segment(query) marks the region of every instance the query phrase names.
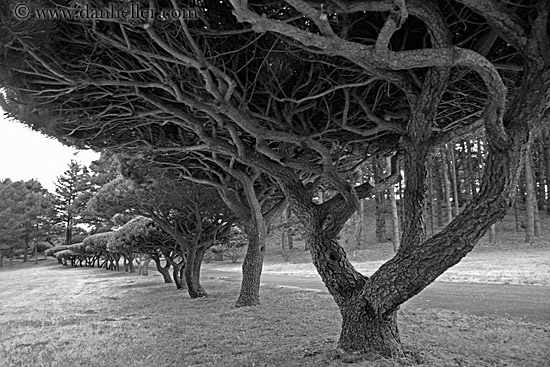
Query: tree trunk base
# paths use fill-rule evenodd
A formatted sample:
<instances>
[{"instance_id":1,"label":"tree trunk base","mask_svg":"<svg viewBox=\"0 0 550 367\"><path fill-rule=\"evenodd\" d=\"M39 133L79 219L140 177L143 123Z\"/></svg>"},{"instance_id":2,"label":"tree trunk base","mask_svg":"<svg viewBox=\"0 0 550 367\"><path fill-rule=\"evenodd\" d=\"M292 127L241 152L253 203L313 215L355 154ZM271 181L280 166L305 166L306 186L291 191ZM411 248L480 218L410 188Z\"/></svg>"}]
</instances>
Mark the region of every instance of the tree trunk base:
<instances>
[{"instance_id":1,"label":"tree trunk base","mask_svg":"<svg viewBox=\"0 0 550 367\"><path fill-rule=\"evenodd\" d=\"M188 292L190 296L192 299L208 297L208 293L201 287L202 288L194 289L188 289Z\"/></svg>"},{"instance_id":2,"label":"tree trunk base","mask_svg":"<svg viewBox=\"0 0 550 367\"><path fill-rule=\"evenodd\" d=\"M342 316L342 327L338 347L349 357L355 356L358 358L369 354L378 355L385 357L392 357L403 356L403 348L400 339L396 319L397 310L390 315L386 316L378 315L371 306L365 303L365 301L359 301L340 308Z\"/></svg>"},{"instance_id":3,"label":"tree trunk base","mask_svg":"<svg viewBox=\"0 0 550 367\"><path fill-rule=\"evenodd\" d=\"M260 305L260 301L259 296L255 295L249 295L243 294L241 293L235 305L236 308L247 307L251 307L258 306Z\"/></svg>"}]
</instances>

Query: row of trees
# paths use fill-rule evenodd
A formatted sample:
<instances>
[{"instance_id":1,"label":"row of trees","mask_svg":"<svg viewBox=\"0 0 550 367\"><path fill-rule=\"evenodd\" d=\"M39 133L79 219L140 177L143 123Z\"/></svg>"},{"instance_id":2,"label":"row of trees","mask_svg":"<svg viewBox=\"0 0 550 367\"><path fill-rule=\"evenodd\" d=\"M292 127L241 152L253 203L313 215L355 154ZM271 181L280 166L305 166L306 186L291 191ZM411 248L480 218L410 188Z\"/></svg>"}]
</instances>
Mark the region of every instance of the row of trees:
<instances>
[{"instance_id":1,"label":"row of trees","mask_svg":"<svg viewBox=\"0 0 550 367\"><path fill-rule=\"evenodd\" d=\"M425 210L428 229L432 235L458 215L460 211L475 195L479 191L486 157L486 145L484 141L483 133L479 131L454 141L433 151L430 156L427 171L427 204ZM545 130L537 138L522 167L522 172L517 189L517 197L514 203L514 211L516 223L516 231L526 231L526 242L531 243L540 235L539 220L540 212L550 213L550 146L548 134ZM396 248L400 236L399 232L402 227L403 209L402 202L404 185L400 181L399 185L375 196L376 238L379 243L397 239ZM357 171L356 181L366 180L388 169L386 159L379 157L365 164ZM354 221L357 247L363 246L365 231L365 210L363 206L357 211ZM395 212L391 209L393 205L398 206ZM387 218L391 210L390 222Z\"/></svg>"},{"instance_id":2,"label":"row of trees","mask_svg":"<svg viewBox=\"0 0 550 367\"><path fill-rule=\"evenodd\" d=\"M0 83L6 89L5 109L28 125L71 144L115 151L135 156L180 178L212 186L244 224L250 241L243 267L243 280L239 305L257 304L267 223L289 201L302 227L314 264L343 316L339 345L346 352L373 352L394 356L403 352L396 319L400 305L418 293L467 254L490 227L505 215L514 198L524 160L540 130L550 121L550 38L548 30L550 4L547 0L503 1L496 0L410 1L394 0L320 3L295 0L276 2L232 0L197 2L198 19L71 20L57 19L18 22L11 14L12 0L1 5L0 41L5 51L0 57ZM427 238L424 214L427 203L427 178L431 153L460 136L484 128L485 163L477 191L456 217L439 232ZM403 228L399 250L369 278L357 271L336 239L343 226L360 206L360 200L377 194L400 180L399 160L405 179L402 203ZM389 157L389 174L379 174L377 180L354 180L354 171L374 155ZM147 5L153 9L187 7L186 2L151 0ZM82 2L41 0L41 7L79 6ZM90 0L88 5L102 9L103 0ZM320 190L328 194L321 201L316 200ZM128 172L139 172L139 165Z\"/></svg>"},{"instance_id":3,"label":"row of trees","mask_svg":"<svg viewBox=\"0 0 550 367\"><path fill-rule=\"evenodd\" d=\"M27 260L29 249L34 248L37 253L38 250L38 243L48 239L49 232L46 228L52 226L52 218L54 214L52 210L53 197L43 188L39 182L34 180L26 181L18 181L14 182L9 179L0 180L0 267L3 267L3 258L7 255L12 259L14 248L22 248L25 262Z\"/></svg>"},{"instance_id":4,"label":"row of trees","mask_svg":"<svg viewBox=\"0 0 550 367\"><path fill-rule=\"evenodd\" d=\"M111 166L113 162L104 162L100 160L94 163L90 169L73 160L69 164L67 170L56 179L54 193L48 192L37 180L21 181L13 181L9 178L0 181L0 223L0 266L2 266L2 258L6 255L22 254L25 263L31 249L37 252L42 251L49 246L61 243L67 246L82 240L82 235L87 234L86 227L94 231L104 225L109 225L104 221L98 221L95 215L86 210L86 205L91 196L104 184L116 175L116 171Z\"/></svg>"}]
</instances>

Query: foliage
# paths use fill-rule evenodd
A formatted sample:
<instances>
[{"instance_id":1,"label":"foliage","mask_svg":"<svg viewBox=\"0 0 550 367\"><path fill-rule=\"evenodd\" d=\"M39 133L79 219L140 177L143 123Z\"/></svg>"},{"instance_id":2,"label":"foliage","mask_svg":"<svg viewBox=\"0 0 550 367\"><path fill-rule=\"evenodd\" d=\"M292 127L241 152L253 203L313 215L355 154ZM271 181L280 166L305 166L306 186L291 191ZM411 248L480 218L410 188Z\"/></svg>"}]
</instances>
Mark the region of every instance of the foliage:
<instances>
[{"instance_id":1,"label":"foliage","mask_svg":"<svg viewBox=\"0 0 550 367\"><path fill-rule=\"evenodd\" d=\"M172 236L167 233L151 219L142 216L138 216L131 220L116 231L115 240L109 247L110 250L131 252L145 254L161 256L164 254L178 249L177 243Z\"/></svg>"},{"instance_id":2,"label":"foliage","mask_svg":"<svg viewBox=\"0 0 550 367\"><path fill-rule=\"evenodd\" d=\"M108 252L109 245L115 241L115 232L108 232L104 233L100 233L88 236L81 242L85 248L87 252L95 252L104 253Z\"/></svg>"},{"instance_id":3,"label":"foliage","mask_svg":"<svg viewBox=\"0 0 550 367\"><path fill-rule=\"evenodd\" d=\"M219 253L229 258L232 262L232 263L236 263L239 259L243 257L246 250L248 239L245 231L237 226L232 226L230 231L228 235L220 240L216 241L214 246L208 250L212 253L208 255L208 260L211 260L214 256L213 254Z\"/></svg>"},{"instance_id":4,"label":"foliage","mask_svg":"<svg viewBox=\"0 0 550 367\"><path fill-rule=\"evenodd\" d=\"M171 234L184 250L194 243L210 246L216 238L223 236L233 216L220 198L215 190L186 181L174 179L154 172L141 185L122 177L115 179L103 187L90 201L88 205L90 211L99 215L110 216L123 213L133 213L153 219L163 230Z\"/></svg>"},{"instance_id":5,"label":"foliage","mask_svg":"<svg viewBox=\"0 0 550 367\"><path fill-rule=\"evenodd\" d=\"M398 308L470 252L489 227L503 217L513 201L520 168L536 132L550 120L550 43L548 33L549 1L500 1L494 0L372 1L319 4L293 0L278 3L231 0L219 3L201 3L197 19L187 22L181 19L95 20L60 19L17 21L4 4L0 41L5 51L0 57L0 84L6 88L5 109L32 127L74 144L151 154L156 161L185 172L188 159L198 168L220 163L227 172L239 164L260 171L275 180L295 208L318 271L339 307L344 320L339 346L350 352L377 352L388 356L402 353L396 322ZM441 233L427 239L423 215L426 204L426 175L429 152L452 139L484 127L488 153L479 192ZM359 201L399 180L399 157L406 177L402 243L398 254L369 278L356 271L335 238L358 206ZM393 155L391 175L380 182L357 184L349 180L354 170L374 154ZM335 195L321 204L314 203L313 197L321 186ZM150 10L169 6L178 11L180 2L149 1ZM103 7L102 0L91 0L85 5ZM60 1L67 6L82 6L81 2ZM260 206L249 208L260 213ZM54 6L51 0L40 2Z\"/></svg>"},{"instance_id":6,"label":"foliage","mask_svg":"<svg viewBox=\"0 0 550 367\"><path fill-rule=\"evenodd\" d=\"M119 176L118 169L119 166L115 156L107 152L103 152L98 160L91 162L90 167L89 188L81 197L81 201L87 203L102 187ZM92 234L103 231L109 231L112 227L118 225L113 220L112 216L104 217L95 213L89 212L86 205L82 211L82 221L88 225L93 225Z\"/></svg>"},{"instance_id":7,"label":"foliage","mask_svg":"<svg viewBox=\"0 0 550 367\"><path fill-rule=\"evenodd\" d=\"M22 248L26 259L26 252L29 248L30 244L49 239L51 235L53 214L52 207L52 197L41 185L38 181L33 180L27 181L16 181L14 182L9 179L5 179L0 182L0 243L9 247L16 248Z\"/></svg>"},{"instance_id":8,"label":"foliage","mask_svg":"<svg viewBox=\"0 0 550 367\"><path fill-rule=\"evenodd\" d=\"M64 244L68 245L72 244L73 228L75 225L82 222L82 213L89 197L90 183L90 176L88 168L80 164L72 159L68 168L62 175L58 177L55 186L55 197L54 204L57 215L57 223L62 224L64 228L65 234Z\"/></svg>"},{"instance_id":9,"label":"foliage","mask_svg":"<svg viewBox=\"0 0 550 367\"><path fill-rule=\"evenodd\" d=\"M69 246L63 245L57 245L59 246L55 246L46 250L45 253L46 256L55 256L56 253L65 250L67 250Z\"/></svg>"}]
</instances>

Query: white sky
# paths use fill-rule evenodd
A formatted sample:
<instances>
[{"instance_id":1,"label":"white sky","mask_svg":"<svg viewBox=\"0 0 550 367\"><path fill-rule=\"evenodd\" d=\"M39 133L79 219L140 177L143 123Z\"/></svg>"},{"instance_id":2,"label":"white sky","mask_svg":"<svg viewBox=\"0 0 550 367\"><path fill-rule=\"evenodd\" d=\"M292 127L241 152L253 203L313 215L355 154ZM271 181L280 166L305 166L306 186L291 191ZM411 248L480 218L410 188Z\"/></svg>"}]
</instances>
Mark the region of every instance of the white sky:
<instances>
[{"instance_id":1,"label":"white sky","mask_svg":"<svg viewBox=\"0 0 550 367\"><path fill-rule=\"evenodd\" d=\"M21 180L37 179L44 187L53 193L55 180L67 169L71 159L78 161L82 164L89 166L90 162L99 158L99 153L89 150L80 151L63 145L56 140L31 130L21 123L9 120L5 117L3 112L0 108L0 179L9 178L14 181Z\"/></svg>"}]
</instances>

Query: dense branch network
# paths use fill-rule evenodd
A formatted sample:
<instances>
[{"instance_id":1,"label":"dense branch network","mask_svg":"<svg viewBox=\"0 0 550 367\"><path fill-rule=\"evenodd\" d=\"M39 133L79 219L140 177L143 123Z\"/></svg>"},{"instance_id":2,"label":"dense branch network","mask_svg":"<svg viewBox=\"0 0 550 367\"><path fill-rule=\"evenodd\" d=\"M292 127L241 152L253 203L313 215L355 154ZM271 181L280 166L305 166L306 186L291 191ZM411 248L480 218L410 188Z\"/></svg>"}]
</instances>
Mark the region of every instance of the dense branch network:
<instances>
[{"instance_id":1,"label":"dense branch network","mask_svg":"<svg viewBox=\"0 0 550 367\"><path fill-rule=\"evenodd\" d=\"M367 344L387 355L401 350L395 319L398 306L414 295L469 252L488 227L504 215L512 199L522 159L535 131L550 118L550 49L548 33L549 4L544 0L509 1L485 0L433 0L329 1L324 3L293 0L281 2L230 0L223 2L200 2L198 20L144 19L138 22L52 20L20 23L3 14L1 43L6 51L0 60L4 74L0 83L7 88L4 108L26 123L75 144L130 153L175 170L182 178L216 187L228 203L231 197L255 196L248 210L266 213L257 195L276 182L287 199L296 207L314 263L342 312L343 324L340 346L347 350L365 350ZM426 161L431 148L483 127L488 141L487 163L481 190L448 227L426 241L423 219L425 200ZM397 160L401 158L406 181L403 203L405 215L401 249L369 279L355 270L335 237L363 198L398 179ZM355 184L351 173L376 155L393 156L392 174L383 182ZM311 196L320 186L332 192L322 204L314 203ZM148 7L179 6L179 2L151 1ZM104 1L94 0L92 6L104 6Z\"/></svg>"}]
</instances>

